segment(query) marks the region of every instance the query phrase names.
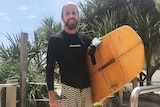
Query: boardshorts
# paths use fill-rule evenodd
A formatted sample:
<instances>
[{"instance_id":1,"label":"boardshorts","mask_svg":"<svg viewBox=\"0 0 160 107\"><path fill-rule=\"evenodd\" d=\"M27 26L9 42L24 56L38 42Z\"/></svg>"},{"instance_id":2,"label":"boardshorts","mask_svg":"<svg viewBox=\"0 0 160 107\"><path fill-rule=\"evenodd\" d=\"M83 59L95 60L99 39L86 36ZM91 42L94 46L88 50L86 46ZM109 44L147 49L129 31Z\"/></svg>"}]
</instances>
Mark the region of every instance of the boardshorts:
<instances>
[{"instance_id":1,"label":"boardshorts","mask_svg":"<svg viewBox=\"0 0 160 107\"><path fill-rule=\"evenodd\" d=\"M91 94L91 90L90 86L89 88L82 88L84 89L78 88L74 88L70 86L68 86L64 84L62 84L61 96L60 103L60 107L92 107Z\"/></svg>"}]
</instances>

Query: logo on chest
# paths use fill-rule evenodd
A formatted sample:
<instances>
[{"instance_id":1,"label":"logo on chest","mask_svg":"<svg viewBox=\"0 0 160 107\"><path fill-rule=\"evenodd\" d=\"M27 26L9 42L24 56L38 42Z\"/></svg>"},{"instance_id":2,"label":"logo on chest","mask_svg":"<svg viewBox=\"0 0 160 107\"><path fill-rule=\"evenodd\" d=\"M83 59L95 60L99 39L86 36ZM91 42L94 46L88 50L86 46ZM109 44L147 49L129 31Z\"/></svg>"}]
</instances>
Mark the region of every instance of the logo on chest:
<instances>
[{"instance_id":1,"label":"logo on chest","mask_svg":"<svg viewBox=\"0 0 160 107\"><path fill-rule=\"evenodd\" d=\"M77 48L81 47L81 44L72 44L68 46L71 48Z\"/></svg>"}]
</instances>

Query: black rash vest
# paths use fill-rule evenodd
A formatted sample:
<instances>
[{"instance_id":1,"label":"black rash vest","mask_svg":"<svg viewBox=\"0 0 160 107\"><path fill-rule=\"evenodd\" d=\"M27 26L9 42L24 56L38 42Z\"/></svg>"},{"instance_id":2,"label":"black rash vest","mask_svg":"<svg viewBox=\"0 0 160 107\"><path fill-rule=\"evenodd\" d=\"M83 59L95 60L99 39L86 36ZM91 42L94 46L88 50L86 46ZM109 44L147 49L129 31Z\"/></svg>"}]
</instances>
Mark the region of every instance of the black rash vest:
<instances>
[{"instance_id":1,"label":"black rash vest","mask_svg":"<svg viewBox=\"0 0 160 107\"><path fill-rule=\"evenodd\" d=\"M46 75L47 87L48 85L48 90L54 90L54 84L53 80L54 80L53 74L54 76L55 61L57 61L59 65L60 68L61 82L67 85L71 86L75 88L85 88L90 86L90 82L89 80L86 62L86 59L87 49L91 42L91 39L90 39L85 35L77 32L76 34L69 34L63 30L63 31L60 32L52 36L49 40L48 45L47 58Z\"/></svg>"}]
</instances>

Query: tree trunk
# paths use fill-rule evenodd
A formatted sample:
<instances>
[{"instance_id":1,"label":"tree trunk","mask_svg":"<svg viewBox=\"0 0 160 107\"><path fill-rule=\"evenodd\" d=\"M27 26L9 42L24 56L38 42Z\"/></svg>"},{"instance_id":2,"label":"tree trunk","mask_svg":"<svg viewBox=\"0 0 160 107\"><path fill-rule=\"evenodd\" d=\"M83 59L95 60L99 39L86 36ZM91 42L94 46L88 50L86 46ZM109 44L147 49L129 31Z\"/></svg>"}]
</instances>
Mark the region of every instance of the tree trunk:
<instances>
[{"instance_id":1,"label":"tree trunk","mask_svg":"<svg viewBox=\"0 0 160 107\"><path fill-rule=\"evenodd\" d=\"M151 76L152 78L151 73L151 59L152 53L150 49L149 48L146 52L146 68L147 72L146 70L147 76L146 74L147 78L146 77L147 80L147 85L151 85Z\"/></svg>"}]
</instances>

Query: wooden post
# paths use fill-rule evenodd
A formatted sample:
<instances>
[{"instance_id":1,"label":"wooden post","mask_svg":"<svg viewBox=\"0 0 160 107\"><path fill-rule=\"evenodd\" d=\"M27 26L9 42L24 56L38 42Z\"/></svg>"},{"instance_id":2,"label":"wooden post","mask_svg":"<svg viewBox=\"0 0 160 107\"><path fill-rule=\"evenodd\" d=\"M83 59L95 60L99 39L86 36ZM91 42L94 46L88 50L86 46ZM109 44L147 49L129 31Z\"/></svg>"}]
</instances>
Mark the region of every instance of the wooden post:
<instances>
[{"instance_id":1,"label":"wooden post","mask_svg":"<svg viewBox=\"0 0 160 107\"><path fill-rule=\"evenodd\" d=\"M136 76L133 80L133 89L137 87L138 85L137 77Z\"/></svg>"},{"instance_id":2,"label":"wooden post","mask_svg":"<svg viewBox=\"0 0 160 107\"><path fill-rule=\"evenodd\" d=\"M22 31L21 35L21 39L20 44L21 44L20 49L20 73L21 71L20 78L20 107L26 107L26 83L27 69L27 52L28 38L28 34L27 33L23 33Z\"/></svg>"},{"instance_id":3,"label":"wooden post","mask_svg":"<svg viewBox=\"0 0 160 107\"><path fill-rule=\"evenodd\" d=\"M17 87L16 86L14 87L6 87L6 107L16 107L16 97L17 91ZM18 83L17 80L18 79L13 79L15 80L7 80L6 83L9 84L14 84Z\"/></svg>"},{"instance_id":4,"label":"wooden post","mask_svg":"<svg viewBox=\"0 0 160 107\"><path fill-rule=\"evenodd\" d=\"M2 91L1 93L2 87L0 87L0 107L2 107L2 97L1 99L2 95Z\"/></svg>"},{"instance_id":5,"label":"wooden post","mask_svg":"<svg viewBox=\"0 0 160 107\"><path fill-rule=\"evenodd\" d=\"M121 107L123 104L123 89L121 89L121 91L120 89L118 93L119 95L120 105L119 106Z\"/></svg>"}]
</instances>

